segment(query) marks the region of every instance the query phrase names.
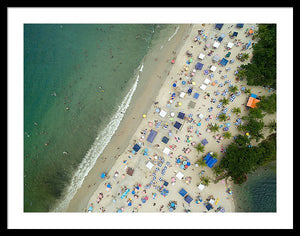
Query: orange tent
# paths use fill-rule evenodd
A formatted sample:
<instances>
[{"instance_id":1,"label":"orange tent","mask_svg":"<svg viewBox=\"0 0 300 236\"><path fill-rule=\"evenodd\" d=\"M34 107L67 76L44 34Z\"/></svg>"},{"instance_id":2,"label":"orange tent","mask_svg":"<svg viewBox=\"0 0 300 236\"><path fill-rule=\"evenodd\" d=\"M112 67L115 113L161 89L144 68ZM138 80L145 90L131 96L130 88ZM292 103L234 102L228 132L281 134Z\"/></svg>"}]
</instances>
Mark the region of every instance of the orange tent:
<instances>
[{"instance_id":1,"label":"orange tent","mask_svg":"<svg viewBox=\"0 0 300 236\"><path fill-rule=\"evenodd\" d=\"M254 32L251 28L248 33L251 34L255 33Z\"/></svg>"},{"instance_id":2,"label":"orange tent","mask_svg":"<svg viewBox=\"0 0 300 236\"><path fill-rule=\"evenodd\" d=\"M257 99L252 97L249 97L247 104L248 107L255 108L256 106L256 102L257 104L260 100Z\"/></svg>"}]
</instances>

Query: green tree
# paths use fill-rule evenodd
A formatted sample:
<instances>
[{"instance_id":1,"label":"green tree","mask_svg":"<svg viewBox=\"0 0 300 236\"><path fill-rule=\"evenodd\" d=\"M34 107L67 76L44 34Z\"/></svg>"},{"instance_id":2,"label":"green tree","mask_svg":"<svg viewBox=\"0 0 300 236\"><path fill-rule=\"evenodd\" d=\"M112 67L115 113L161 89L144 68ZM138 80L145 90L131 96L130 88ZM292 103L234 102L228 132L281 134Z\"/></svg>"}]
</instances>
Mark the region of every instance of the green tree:
<instances>
[{"instance_id":1,"label":"green tree","mask_svg":"<svg viewBox=\"0 0 300 236\"><path fill-rule=\"evenodd\" d=\"M273 121L270 121L268 125L265 126L269 128L269 132L277 131L276 130L277 125L275 120L271 120Z\"/></svg>"},{"instance_id":2,"label":"green tree","mask_svg":"<svg viewBox=\"0 0 300 236\"><path fill-rule=\"evenodd\" d=\"M274 93L269 96L262 96L262 97L259 103L257 103L257 108L259 108L263 111L269 114L274 114L276 111L276 94Z\"/></svg>"},{"instance_id":3,"label":"green tree","mask_svg":"<svg viewBox=\"0 0 300 236\"><path fill-rule=\"evenodd\" d=\"M218 116L218 117L221 122L225 122L226 121L228 117L227 118L226 114L223 113Z\"/></svg>"},{"instance_id":4,"label":"green tree","mask_svg":"<svg viewBox=\"0 0 300 236\"><path fill-rule=\"evenodd\" d=\"M196 147L195 145L195 148L199 154L201 151L203 154L205 147L200 143L198 143Z\"/></svg>"},{"instance_id":5,"label":"green tree","mask_svg":"<svg viewBox=\"0 0 300 236\"><path fill-rule=\"evenodd\" d=\"M219 101L223 103L223 105L228 105L229 103L229 99L224 98Z\"/></svg>"},{"instance_id":6,"label":"green tree","mask_svg":"<svg viewBox=\"0 0 300 236\"><path fill-rule=\"evenodd\" d=\"M224 133L223 135L225 139L230 139L232 135L229 131L225 132Z\"/></svg>"},{"instance_id":7,"label":"green tree","mask_svg":"<svg viewBox=\"0 0 300 236\"><path fill-rule=\"evenodd\" d=\"M215 133L215 132L219 131L219 125L215 124L212 124L210 127L211 131Z\"/></svg>"},{"instance_id":8,"label":"green tree","mask_svg":"<svg viewBox=\"0 0 300 236\"><path fill-rule=\"evenodd\" d=\"M236 93L238 91L238 87L236 85L234 86L229 87L229 91L232 93Z\"/></svg>"},{"instance_id":9,"label":"green tree","mask_svg":"<svg viewBox=\"0 0 300 236\"><path fill-rule=\"evenodd\" d=\"M241 113L241 111L240 107L234 107L232 111L234 113L237 115L240 113Z\"/></svg>"},{"instance_id":10,"label":"green tree","mask_svg":"<svg viewBox=\"0 0 300 236\"><path fill-rule=\"evenodd\" d=\"M245 76L247 79L247 84L250 85L269 86L276 89L276 24L259 24L259 28L257 34L258 41L253 47L253 56L250 63L241 65L241 71L245 70Z\"/></svg>"}]
</instances>

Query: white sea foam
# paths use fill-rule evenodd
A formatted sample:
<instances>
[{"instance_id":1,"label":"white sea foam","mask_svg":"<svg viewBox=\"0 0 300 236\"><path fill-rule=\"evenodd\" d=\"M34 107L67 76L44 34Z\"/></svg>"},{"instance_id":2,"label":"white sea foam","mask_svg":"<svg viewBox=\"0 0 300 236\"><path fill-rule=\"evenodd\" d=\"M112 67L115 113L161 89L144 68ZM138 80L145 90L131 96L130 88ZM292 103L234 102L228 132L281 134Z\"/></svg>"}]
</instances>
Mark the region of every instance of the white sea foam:
<instances>
[{"instance_id":1,"label":"white sea foam","mask_svg":"<svg viewBox=\"0 0 300 236\"><path fill-rule=\"evenodd\" d=\"M58 205L54 210L56 212L60 212L65 211L69 203L74 196L76 192L80 187L83 183L84 179L95 164L97 159L101 154L109 142L119 126L120 122L121 122L130 103L133 95L137 87L139 79L139 74L138 74L135 82L132 87L119 106L117 111L111 119L111 120L104 130L102 130L95 140L91 147L85 156L74 175L68 188L64 198ZM143 68L143 64L141 64L139 71L141 72Z\"/></svg>"},{"instance_id":2,"label":"white sea foam","mask_svg":"<svg viewBox=\"0 0 300 236\"><path fill-rule=\"evenodd\" d=\"M181 26L177 26L175 32L169 37L168 41L170 41L177 33L180 27Z\"/></svg>"}]
</instances>

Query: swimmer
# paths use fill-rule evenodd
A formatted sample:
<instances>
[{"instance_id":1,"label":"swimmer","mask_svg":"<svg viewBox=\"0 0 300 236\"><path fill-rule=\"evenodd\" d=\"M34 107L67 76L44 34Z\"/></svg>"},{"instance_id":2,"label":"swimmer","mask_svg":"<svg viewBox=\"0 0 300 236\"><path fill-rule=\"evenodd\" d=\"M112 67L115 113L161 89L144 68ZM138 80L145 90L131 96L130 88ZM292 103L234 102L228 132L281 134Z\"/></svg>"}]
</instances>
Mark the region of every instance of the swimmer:
<instances>
[{"instance_id":1,"label":"swimmer","mask_svg":"<svg viewBox=\"0 0 300 236\"><path fill-rule=\"evenodd\" d=\"M63 151L63 154L66 155L69 153L67 151Z\"/></svg>"}]
</instances>

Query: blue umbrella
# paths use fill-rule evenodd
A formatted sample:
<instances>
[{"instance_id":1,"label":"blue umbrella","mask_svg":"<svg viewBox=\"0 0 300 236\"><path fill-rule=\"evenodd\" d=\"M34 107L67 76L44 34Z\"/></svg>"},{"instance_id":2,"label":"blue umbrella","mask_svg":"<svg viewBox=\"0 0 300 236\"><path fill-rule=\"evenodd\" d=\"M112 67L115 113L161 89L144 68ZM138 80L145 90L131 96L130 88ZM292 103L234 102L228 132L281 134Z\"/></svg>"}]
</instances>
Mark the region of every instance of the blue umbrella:
<instances>
[{"instance_id":1,"label":"blue umbrella","mask_svg":"<svg viewBox=\"0 0 300 236\"><path fill-rule=\"evenodd\" d=\"M173 87L176 87L176 83L173 83Z\"/></svg>"},{"instance_id":2,"label":"blue umbrella","mask_svg":"<svg viewBox=\"0 0 300 236\"><path fill-rule=\"evenodd\" d=\"M101 174L101 178L105 178L106 174L104 172Z\"/></svg>"},{"instance_id":3,"label":"blue umbrella","mask_svg":"<svg viewBox=\"0 0 300 236\"><path fill-rule=\"evenodd\" d=\"M186 83L186 81L182 81L182 85L185 85Z\"/></svg>"}]
</instances>

